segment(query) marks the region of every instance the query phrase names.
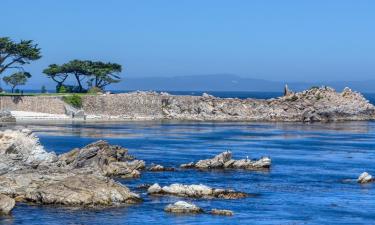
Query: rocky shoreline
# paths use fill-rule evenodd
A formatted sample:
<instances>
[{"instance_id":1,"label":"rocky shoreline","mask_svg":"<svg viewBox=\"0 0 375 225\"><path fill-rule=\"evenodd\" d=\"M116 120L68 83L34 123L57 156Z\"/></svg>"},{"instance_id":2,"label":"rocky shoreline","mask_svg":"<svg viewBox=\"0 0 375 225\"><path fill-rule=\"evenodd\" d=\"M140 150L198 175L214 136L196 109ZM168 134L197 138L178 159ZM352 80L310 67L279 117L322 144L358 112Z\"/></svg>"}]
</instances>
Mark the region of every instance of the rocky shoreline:
<instances>
[{"instance_id":1,"label":"rocky shoreline","mask_svg":"<svg viewBox=\"0 0 375 225\"><path fill-rule=\"evenodd\" d=\"M341 92L337 92L333 89L328 87L315 87L308 90L295 93L286 89L284 96L277 98L264 100L260 99L254 99L220 98L205 94L201 96L179 96L166 93L146 92L135 92L120 94L107 94L82 96L82 105L81 109L75 109L62 101L61 97L32 96L24 97L18 97L17 101L12 101L2 96L4 102L2 108L4 121L14 121L4 110L8 110L15 120L19 121L26 120L75 120L98 121L161 120L216 121L266 121L277 122L281 121L298 122L375 120L375 107L359 93L346 88ZM41 104L54 105L53 109L49 107L34 107Z\"/></svg>"},{"instance_id":2,"label":"rocky shoreline","mask_svg":"<svg viewBox=\"0 0 375 225\"><path fill-rule=\"evenodd\" d=\"M142 171L147 170L151 172L178 171L174 168L166 168L160 165L151 164L147 169L145 161L136 159L128 153L128 150L120 146L111 145L104 141L98 141L81 148L77 148L58 156L53 152L47 152L34 134L29 130L23 129L21 130L6 130L0 132L0 212L8 214L17 202L50 205L49 204L76 207L104 207L123 206L142 202L141 196L133 192L123 184L117 182L112 178L139 178ZM247 193L227 189L213 188L203 185L195 185L173 184L169 186L160 187L157 183L147 188L147 193L151 195L172 195L181 197L210 199L208 198L235 199L249 197Z\"/></svg>"},{"instance_id":3,"label":"rocky shoreline","mask_svg":"<svg viewBox=\"0 0 375 225\"><path fill-rule=\"evenodd\" d=\"M249 198L256 195L240 191L207 186L203 184L184 184L178 183L162 186L156 183L152 185L140 185L141 194L134 192L123 184L114 180L114 178L123 178L130 179L139 178L143 171L155 172L172 171L177 174L180 170L195 169L204 171L210 169L223 169L239 170L246 171L270 169L272 160L268 157L252 160L247 158L238 160L232 159L232 153L227 151L209 159L204 159L184 165L179 168L168 168L150 163L147 168L145 161L137 159L128 153L128 149L115 145L111 145L105 141L94 142L82 148L77 148L63 154L58 155L53 152L46 152L36 136L29 130L23 129L21 130L8 130L0 132L0 213L8 215L18 202L58 206L99 208L108 207L119 207L142 203L144 194L161 197L172 196L176 198L209 200L210 199L221 199L225 200ZM174 213L202 213L206 211L195 205L184 201L179 201L166 206L164 211ZM349 182L364 184L374 182L374 178L364 171L357 179ZM213 209L208 212L213 215L231 216L235 213L228 209Z\"/></svg>"}]
</instances>

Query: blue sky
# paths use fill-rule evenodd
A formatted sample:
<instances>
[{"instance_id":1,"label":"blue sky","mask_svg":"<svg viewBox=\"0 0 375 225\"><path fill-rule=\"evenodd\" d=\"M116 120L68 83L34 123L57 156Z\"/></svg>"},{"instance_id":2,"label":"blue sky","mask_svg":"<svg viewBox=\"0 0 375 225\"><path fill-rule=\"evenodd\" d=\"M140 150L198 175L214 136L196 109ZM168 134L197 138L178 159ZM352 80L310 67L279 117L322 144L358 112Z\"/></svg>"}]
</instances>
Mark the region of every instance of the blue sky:
<instances>
[{"instance_id":1,"label":"blue sky","mask_svg":"<svg viewBox=\"0 0 375 225\"><path fill-rule=\"evenodd\" d=\"M9 36L15 40L24 39L33 39L42 47L43 58L26 68L34 75L31 85L52 84L43 77L42 70L51 63L63 63L71 59L85 59L109 61L120 63L124 68L123 77L170 76L229 73L247 77L283 81L360 80L375 79L375 1L367 0L316 0L312 1L294 0L242 0L223 1L217 0L156 0L152 1L140 0L66 0L62 1L40 0L1 0L1 36Z\"/></svg>"}]
</instances>

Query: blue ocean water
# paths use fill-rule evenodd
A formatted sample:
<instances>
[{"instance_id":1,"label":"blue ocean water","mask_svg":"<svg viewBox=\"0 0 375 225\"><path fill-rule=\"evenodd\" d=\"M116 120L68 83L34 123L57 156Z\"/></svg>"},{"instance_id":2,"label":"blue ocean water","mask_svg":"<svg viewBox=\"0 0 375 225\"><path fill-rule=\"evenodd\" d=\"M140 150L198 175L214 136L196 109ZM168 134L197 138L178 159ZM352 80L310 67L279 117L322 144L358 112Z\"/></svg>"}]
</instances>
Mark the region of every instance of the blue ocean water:
<instances>
[{"instance_id":1,"label":"blue ocean water","mask_svg":"<svg viewBox=\"0 0 375 225\"><path fill-rule=\"evenodd\" d=\"M73 209L49 206L18 204L10 217L0 218L4 224L101 224L267 224L375 224L375 184L359 185L354 180L365 170L375 175L375 122L316 123L312 124L292 123L210 122L158 122L95 123L22 124L34 130L47 150L62 153L100 139L126 147L132 155L147 162L176 167L183 163L211 157L225 150L231 150L236 158L257 158L264 155L271 157L273 164L270 172L262 172L235 170L201 172L192 170L182 170L174 172L143 172L140 179L121 179L117 180L141 195L145 202L125 207L105 209ZM164 186L172 183L195 184L203 184L215 187L229 188L257 195L248 198L235 200L216 200L186 199L174 197L150 197L136 187L141 184L150 184L157 182ZM213 216L208 214L196 215L176 215L163 212L165 205L182 199L193 202L205 210L214 208L234 210L234 216L230 217Z\"/></svg>"}]
</instances>

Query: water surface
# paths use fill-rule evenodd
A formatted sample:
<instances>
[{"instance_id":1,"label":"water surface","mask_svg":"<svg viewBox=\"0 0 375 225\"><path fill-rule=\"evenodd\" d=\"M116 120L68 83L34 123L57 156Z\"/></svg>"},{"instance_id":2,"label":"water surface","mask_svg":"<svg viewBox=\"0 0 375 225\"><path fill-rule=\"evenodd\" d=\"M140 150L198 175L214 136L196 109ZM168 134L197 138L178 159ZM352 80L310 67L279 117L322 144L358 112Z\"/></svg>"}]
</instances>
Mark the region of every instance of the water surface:
<instances>
[{"instance_id":1,"label":"water surface","mask_svg":"<svg viewBox=\"0 0 375 225\"><path fill-rule=\"evenodd\" d=\"M128 148L130 153L147 162L176 167L183 163L211 157L225 150L231 150L236 158L270 156L274 162L270 172L256 172L236 170L201 172L190 170L157 173L143 172L141 179L125 180L118 180L134 191L140 193L145 201L141 204L127 207L98 210L78 210L47 206L16 205L12 217L2 219L7 224L160 224L338 224L368 224L375 223L375 184L362 185L352 182L343 182L347 179L354 179L363 171L375 172L375 122L319 123L312 124L292 123L252 123L232 122L228 123L186 122L125 122L123 123L23 124L36 131L46 149L62 153L100 139L108 140L112 144L118 144ZM234 217L226 217L207 215L194 215L178 216L166 213L162 210L167 204L186 199L174 197L149 197L135 187L141 184L156 182L164 186L173 183L196 184L200 183L214 187L229 188L244 192L256 194L256 197L236 200L209 200L187 199L206 210L214 208L229 209L235 212Z\"/></svg>"}]
</instances>

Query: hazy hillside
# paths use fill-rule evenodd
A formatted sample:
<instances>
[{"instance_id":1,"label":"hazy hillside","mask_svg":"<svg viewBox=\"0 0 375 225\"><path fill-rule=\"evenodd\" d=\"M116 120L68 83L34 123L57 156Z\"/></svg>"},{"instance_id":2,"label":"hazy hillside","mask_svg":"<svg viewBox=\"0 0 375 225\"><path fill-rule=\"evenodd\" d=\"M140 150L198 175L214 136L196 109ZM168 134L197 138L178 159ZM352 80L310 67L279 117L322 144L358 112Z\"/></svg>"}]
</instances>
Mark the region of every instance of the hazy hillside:
<instances>
[{"instance_id":1,"label":"hazy hillside","mask_svg":"<svg viewBox=\"0 0 375 225\"><path fill-rule=\"evenodd\" d=\"M159 90L182 91L282 91L283 87L287 83L290 88L294 90L301 90L309 88L312 86L318 86L327 85L333 87L338 90L340 90L347 86L357 91L375 93L375 80L367 81L353 81L317 82L290 82L270 81L259 79L244 78L235 75L221 74L216 75L205 75L187 76L165 77L153 77L131 78L125 78L123 82L112 86L112 89L129 90Z\"/></svg>"}]
</instances>

